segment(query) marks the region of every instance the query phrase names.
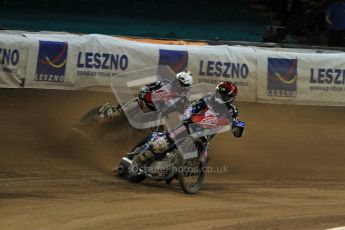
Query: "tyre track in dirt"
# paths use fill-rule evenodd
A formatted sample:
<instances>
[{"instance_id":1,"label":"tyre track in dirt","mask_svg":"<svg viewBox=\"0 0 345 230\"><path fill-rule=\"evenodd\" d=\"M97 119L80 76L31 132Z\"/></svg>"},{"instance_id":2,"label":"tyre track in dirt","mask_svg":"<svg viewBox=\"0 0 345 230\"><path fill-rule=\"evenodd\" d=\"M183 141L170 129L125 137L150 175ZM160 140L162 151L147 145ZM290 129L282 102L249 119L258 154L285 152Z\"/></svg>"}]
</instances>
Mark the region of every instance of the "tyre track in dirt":
<instances>
[{"instance_id":1,"label":"tyre track in dirt","mask_svg":"<svg viewBox=\"0 0 345 230\"><path fill-rule=\"evenodd\" d=\"M28 90L1 90L0 95L1 108L0 113L0 229L165 229L188 228L212 229L322 229L345 225L345 156L344 151L345 117L345 109L340 107L324 107L275 105L238 102L241 117L247 124L245 136L241 139L235 139L229 134L218 135L211 144L211 158L210 165L214 168L228 166L228 172L208 174L203 188L197 195L189 196L182 193L176 181L169 187L162 183L153 182L148 180L141 184L132 184L111 176L111 169L125 151L136 142L123 137L127 146L122 143L122 147L100 146L94 143L87 145L68 141L69 133L74 123L88 110L106 101L114 102L111 94L102 93Z\"/></svg>"}]
</instances>

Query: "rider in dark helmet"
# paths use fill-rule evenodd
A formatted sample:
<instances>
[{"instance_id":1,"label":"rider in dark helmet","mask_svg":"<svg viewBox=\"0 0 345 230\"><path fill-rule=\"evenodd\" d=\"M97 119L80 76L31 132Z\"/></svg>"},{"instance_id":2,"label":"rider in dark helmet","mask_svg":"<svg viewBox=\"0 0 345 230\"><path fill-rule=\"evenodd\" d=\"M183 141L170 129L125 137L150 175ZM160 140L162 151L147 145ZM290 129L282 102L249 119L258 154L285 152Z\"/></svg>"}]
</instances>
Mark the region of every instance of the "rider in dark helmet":
<instances>
[{"instance_id":1,"label":"rider in dark helmet","mask_svg":"<svg viewBox=\"0 0 345 230\"><path fill-rule=\"evenodd\" d=\"M244 128L240 126L237 126L238 115L238 111L237 107L233 103L237 97L238 91L236 85L230 81L220 82L216 88L216 92L211 93L200 99L194 102L186 109L185 113L181 117L181 119L188 123L190 118L194 115L200 113L205 113L205 111L210 111L214 112L217 116L221 116L225 115L230 114L230 118L232 123L232 132L235 137L241 137L243 133Z\"/></svg>"},{"instance_id":2,"label":"rider in dark helmet","mask_svg":"<svg viewBox=\"0 0 345 230\"><path fill-rule=\"evenodd\" d=\"M241 137L243 133L244 129L243 125L238 125L238 111L235 105L232 104L236 98L237 94L237 88L234 83L228 81L226 82L222 82L217 85L215 92L207 94L206 96L193 102L190 106L187 107L184 114L179 117L184 123L185 126L190 127L196 122L193 119L193 115L199 115L202 119L207 117L208 115L212 115L218 118L225 118L226 122L219 125L216 121L219 119L207 120L208 124L207 125L217 128L225 127L223 125L231 125L232 134L236 137ZM165 152L173 143L173 140L171 139L169 134L160 133L158 138L150 142L150 148L146 151L136 157L133 161L134 164L139 165L143 164L146 160L154 158L158 154Z\"/></svg>"},{"instance_id":3,"label":"rider in dark helmet","mask_svg":"<svg viewBox=\"0 0 345 230\"><path fill-rule=\"evenodd\" d=\"M228 82L222 82L217 85L216 90L219 93L215 95L215 101L220 104L225 104L228 109L230 109L232 105L231 103L235 101L238 91L236 85L230 81L226 81Z\"/></svg>"}]
</instances>

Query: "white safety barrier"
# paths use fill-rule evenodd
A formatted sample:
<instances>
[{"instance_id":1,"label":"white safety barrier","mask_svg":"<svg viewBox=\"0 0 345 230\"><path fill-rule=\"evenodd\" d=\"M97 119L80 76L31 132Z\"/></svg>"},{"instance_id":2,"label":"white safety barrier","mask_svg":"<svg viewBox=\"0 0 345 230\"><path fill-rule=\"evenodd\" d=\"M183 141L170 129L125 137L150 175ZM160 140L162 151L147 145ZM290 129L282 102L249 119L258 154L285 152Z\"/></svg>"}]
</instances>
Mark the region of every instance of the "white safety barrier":
<instances>
[{"instance_id":1,"label":"white safety barrier","mask_svg":"<svg viewBox=\"0 0 345 230\"><path fill-rule=\"evenodd\" d=\"M110 90L110 82L111 78L123 73L160 65L167 65L176 72L186 69L192 71L195 83L215 83L226 80L232 80L239 88L239 100L279 103L329 105L345 105L345 54L338 52L320 52L316 50L266 48L235 46L211 46L154 44L132 41L101 35L78 35L62 33L58 34L46 33L0 33L0 87L16 87L77 90L81 89L98 90Z\"/></svg>"},{"instance_id":2,"label":"white safety barrier","mask_svg":"<svg viewBox=\"0 0 345 230\"><path fill-rule=\"evenodd\" d=\"M257 61L255 57L255 53L253 49L248 47L211 46L206 46L204 47L189 47L188 50L190 56L190 60L188 64L188 68L193 74L197 82L202 83L213 83L215 84L220 81L232 80L239 89L239 100L250 101L256 101L257 79Z\"/></svg>"},{"instance_id":3,"label":"white safety barrier","mask_svg":"<svg viewBox=\"0 0 345 230\"><path fill-rule=\"evenodd\" d=\"M194 46L153 44L130 41L102 35L88 35L80 36L59 34L61 35L25 34L31 44L29 52L29 57L39 57L28 60L26 87L37 88L72 89L98 88L109 88L110 78L122 73L159 65L168 65L176 72L188 69L192 72L196 82L213 82L231 79L238 85L241 92L239 99L252 101L256 100L256 76L256 61L253 49L223 46Z\"/></svg>"},{"instance_id":4,"label":"white safety barrier","mask_svg":"<svg viewBox=\"0 0 345 230\"><path fill-rule=\"evenodd\" d=\"M288 103L299 104L322 105L345 105L345 53L308 53L292 52L270 51L263 51L257 53L258 63L258 101L263 102Z\"/></svg>"},{"instance_id":5,"label":"white safety barrier","mask_svg":"<svg viewBox=\"0 0 345 230\"><path fill-rule=\"evenodd\" d=\"M15 88L23 86L26 73L26 68L28 56L28 46L27 39L19 35L12 35L0 34L0 88Z\"/></svg>"}]
</instances>

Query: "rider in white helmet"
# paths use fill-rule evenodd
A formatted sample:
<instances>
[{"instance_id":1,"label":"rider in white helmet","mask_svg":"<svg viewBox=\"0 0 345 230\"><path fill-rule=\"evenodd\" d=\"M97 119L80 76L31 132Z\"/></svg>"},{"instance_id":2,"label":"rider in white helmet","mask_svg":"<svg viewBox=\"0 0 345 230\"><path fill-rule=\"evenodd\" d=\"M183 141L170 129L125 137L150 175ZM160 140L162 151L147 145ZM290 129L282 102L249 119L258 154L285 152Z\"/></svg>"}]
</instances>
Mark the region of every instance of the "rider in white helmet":
<instances>
[{"instance_id":1,"label":"rider in white helmet","mask_svg":"<svg viewBox=\"0 0 345 230\"><path fill-rule=\"evenodd\" d=\"M175 79L172 81L165 80L161 81L157 81L141 88L139 92L139 98L146 106L149 110L154 111L158 110L162 112L163 116L175 111L184 112L186 107L189 105L188 96L189 89L190 89L193 82L193 78L191 72L187 71L182 71L184 72L177 73ZM149 151L142 154L133 160L133 162L139 165L146 160L155 156L153 153L155 151ZM164 139L156 141L156 144L161 142L167 144L166 138L162 137ZM144 109L144 104L140 106ZM158 152L156 147L151 147L154 148Z\"/></svg>"},{"instance_id":2,"label":"rider in white helmet","mask_svg":"<svg viewBox=\"0 0 345 230\"><path fill-rule=\"evenodd\" d=\"M184 111L183 103L188 103L188 93L191 86L193 82L193 78L191 72L187 71L182 71L184 72L177 73L175 80L171 81L165 80L155 82L144 86L140 89L139 94L139 98L142 102L140 106L143 108L147 108L152 111L158 110L165 112L165 115L171 111L176 110L181 112Z\"/></svg>"},{"instance_id":3,"label":"rider in white helmet","mask_svg":"<svg viewBox=\"0 0 345 230\"><path fill-rule=\"evenodd\" d=\"M192 75L190 71L182 71L184 72L179 72L181 73L176 74L176 78L180 84L182 88L185 87L189 88L193 83L193 79Z\"/></svg>"}]
</instances>

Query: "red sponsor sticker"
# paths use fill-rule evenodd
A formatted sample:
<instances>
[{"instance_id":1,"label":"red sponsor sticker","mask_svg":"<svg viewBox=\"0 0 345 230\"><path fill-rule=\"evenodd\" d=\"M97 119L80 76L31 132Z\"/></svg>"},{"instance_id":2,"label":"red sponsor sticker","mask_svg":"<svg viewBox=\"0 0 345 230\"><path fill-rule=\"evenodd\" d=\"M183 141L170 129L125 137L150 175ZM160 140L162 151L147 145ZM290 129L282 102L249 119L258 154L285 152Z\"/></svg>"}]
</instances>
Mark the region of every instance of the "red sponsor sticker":
<instances>
[{"instance_id":1,"label":"red sponsor sticker","mask_svg":"<svg viewBox=\"0 0 345 230\"><path fill-rule=\"evenodd\" d=\"M218 120L217 117L211 116L207 116L203 118L200 122L200 124L205 125L212 125L210 126L216 125Z\"/></svg>"},{"instance_id":2,"label":"red sponsor sticker","mask_svg":"<svg viewBox=\"0 0 345 230\"><path fill-rule=\"evenodd\" d=\"M157 91L159 92L155 92L153 95L153 99L156 100L166 100L167 96L167 92L163 91Z\"/></svg>"}]
</instances>

